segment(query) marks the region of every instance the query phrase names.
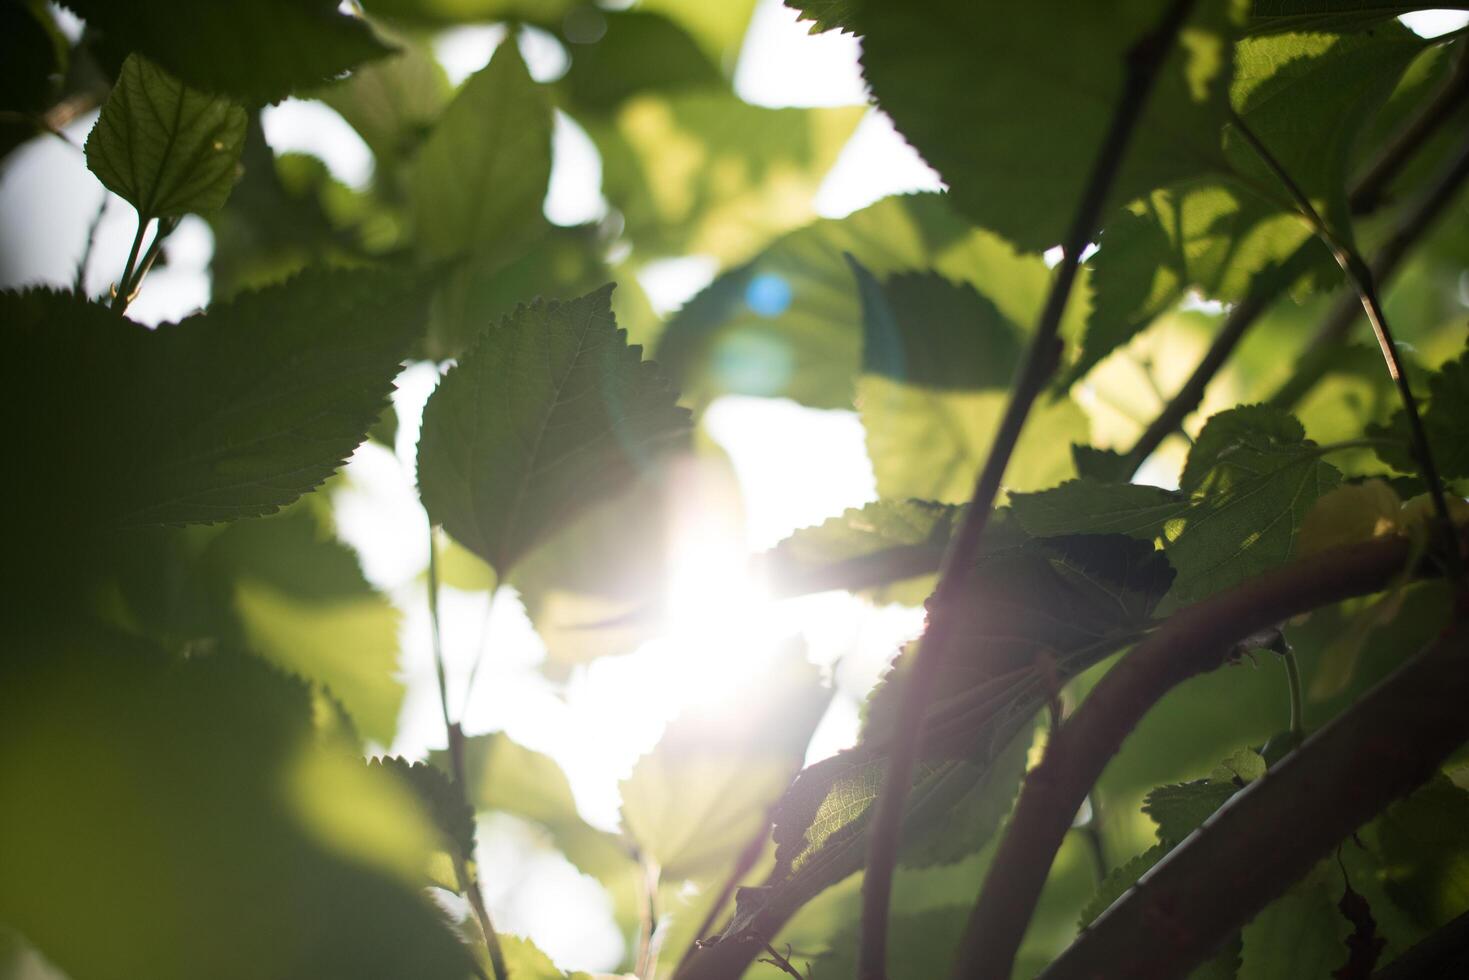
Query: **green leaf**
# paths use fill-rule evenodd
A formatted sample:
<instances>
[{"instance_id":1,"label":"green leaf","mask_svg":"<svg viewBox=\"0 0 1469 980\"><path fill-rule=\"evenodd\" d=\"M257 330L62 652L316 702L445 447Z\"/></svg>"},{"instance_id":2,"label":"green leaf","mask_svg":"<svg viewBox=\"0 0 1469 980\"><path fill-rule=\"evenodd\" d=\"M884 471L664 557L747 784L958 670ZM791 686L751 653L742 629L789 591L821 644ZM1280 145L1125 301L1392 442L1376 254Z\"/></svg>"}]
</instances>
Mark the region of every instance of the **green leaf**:
<instances>
[{"instance_id":1,"label":"green leaf","mask_svg":"<svg viewBox=\"0 0 1469 980\"><path fill-rule=\"evenodd\" d=\"M438 768L422 762L412 762L400 757L384 757L370 761L370 766L381 768L403 782L419 799L443 840L444 847L468 861L473 861L475 836L474 813L448 775Z\"/></svg>"},{"instance_id":2,"label":"green leaf","mask_svg":"<svg viewBox=\"0 0 1469 980\"><path fill-rule=\"evenodd\" d=\"M1148 539L1159 536L1167 525L1187 510L1187 499L1174 492L1147 485L1106 483L1086 477L1065 482L1049 490L1011 495L1011 507L1019 523L1030 533L1041 536L1075 533L1113 533Z\"/></svg>"},{"instance_id":3,"label":"green leaf","mask_svg":"<svg viewBox=\"0 0 1469 980\"><path fill-rule=\"evenodd\" d=\"M761 561L773 589L780 594L798 594L841 588L870 594L876 602L899 602L918 606L931 591L931 578L943 557L960 510L958 506L918 500L881 500L847 511L816 526L797 531L765 555Z\"/></svg>"},{"instance_id":4,"label":"green leaf","mask_svg":"<svg viewBox=\"0 0 1469 980\"><path fill-rule=\"evenodd\" d=\"M246 130L246 111L232 100L191 89L145 58L132 54L124 63L116 83L86 141L86 164L106 187L133 204L142 219L177 216L189 212L210 212L222 207L235 181Z\"/></svg>"},{"instance_id":5,"label":"green leaf","mask_svg":"<svg viewBox=\"0 0 1469 980\"><path fill-rule=\"evenodd\" d=\"M553 961L528 938L511 935L502 935L499 940L508 975L507 980L565 980L569 975L556 967ZM586 977L586 974L577 973L574 977Z\"/></svg>"},{"instance_id":6,"label":"green leaf","mask_svg":"<svg viewBox=\"0 0 1469 980\"><path fill-rule=\"evenodd\" d=\"M1197 828L1236 793L1239 787L1232 782L1210 778L1186 783L1161 786L1148 794L1142 808L1154 821L1160 841L1170 845L1180 842Z\"/></svg>"},{"instance_id":7,"label":"green leaf","mask_svg":"<svg viewBox=\"0 0 1469 980\"><path fill-rule=\"evenodd\" d=\"M1422 422L1440 476L1451 480L1469 476L1469 351L1456 359L1445 363L1428 378L1429 397L1419 405ZM1370 425L1368 435L1392 440L1392 444L1377 446L1377 455L1385 463L1401 473L1417 473L1419 469L1410 450L1412 442L1406 416L1399 408L1386 425Z\"/></svg>"},{"instance_id":8,"label":"green leaf","mask_svg":"<svg viewBox=\"0 0 1469 980\"><path fill-rule=\"evenodd\" d=\"M1253 0L1250 10L1249 28L1254 31L1327 31L1362 30L1377 22L1417 10L1450 8L1469 9L1469 5L1452 3L1402 3L1389 0Z\"/></svg>"},{"instance_id":9,"label":"green leaf","mask_svg":"<svg viewBox=\"0 0 1469 980\"><path fill-rule=\"evenodd\" d=\"M6 657L0 680L0 836L26 845L0 850L0 918L19 930L73 980L135 976L167 980L303 976L346 979L375 974L461 980L471 967L457 943L419 892L432 832L412 796L346 752L316 743L308 688L256 659L222 654L173 659L118 638L84 634L40 640Z\"/></svg>"},{"instance_id":10,"label":"green leaf","mask_svg":"<svg viewBox=\"0 0 1469 980\"><path fill-rule=\"evenodd\" d=\"M307 273L279 286L242 296L178 323L147 329L71 295L36 290L0 293L1 318L13 353L27 363L54 366L8 387L8 411L36 421L20 439L16 462L32 477L20 489L34 519L80 530L144 525L213 522L273 512L326 479L356 447L384 407L402 356L421 323L421 299L403 278L378 270Z\"/></svg>"},{"instance_id":11,"label":"green leaf","mask_svg":"<svg viewBox=\"0 0 1469 980\"><path fill-rule=\"evenodd\" d=\"M1389 809L1371 827L1369 837L1375 840L1384 862L1387 892L1395 902L1427 928L1435 929L1469 909L1469 793L1442 775L1437 777Z\"/></svg>"},{"instance_id":12,"label":"green leaf","mask_svg":"<svg viewBox=\"0 0 1469 980\"><path fill-rule=\"evenodd\" d=\"M506 20L521 20L544 24L559 24L563 16L578 5L579 0L366 0L364 5L370 13L417 24L440 25Z\"/></svg>"},{"instance_id":13,"label":"green leaf","mask_svg":"<svg viewBox=\"0 0 1469 980\"><path fill-rule=\"evenodd\" d=\"M1267 290L1288 285L1309 271L1335 268L1325 247L1311 248L1289 261L1312 235L1296 215L1226 182L1193 182L1174 188L1158 190L1118 211L1103 230L1098 251L1090 263L1093 270L1094 300L1079 355L1056 384L1061 390L1070 387L1104 359L1177 305L1192 287L1211 298L1236 302L1252 289Z\"/></svg>"},{"instance_id":14,"label":"green leaf","mask_svg":"<svg viewBox=\"0 0 1469 980\"><path fill-rule=\"evenodd\" d=\"M809 34L818 34L831 30L838 30L844 33L849 32L854 19L853 9L853 0L785 0L785 6L797 11L802 21L810 22Z\"/></svg>"},{"instance_id":15,"label":"green leaf","mask_svg":"<svg viewBox=\"0 0 1469 980\"><path fill-rule=\"evenodd\" d=\"M850 258L863 306L863 373L935 390L1008 388L1020 357L1020 331L968 283L955 283L935 273L900 273L881 284L857 259Z\"/></svg>"},{"instance_id":16,"label":"green leaf","mask_svg":"<svg viewBox=\"0 0 1469 980\"><path fill-rule=\"evenodd\" d=\"M592 43L570 38L571 65L562 83L574 113L609 113L633 95L651 90L670 91L724 85L723 75L698 43L682 26L660 13L635 9L598 11L605 25L603 35Z\"/></svg>"},{"instance_id":17,"label":"green leaf","mask_svg":"<svg viewBox=\"0 0 1469 980\"><path fill-rule=\"evenodd\" d=\"M625 100L615 114L582 119L603 157L604 194L623 216L626 232L645 256L707 254L728 262L745 262L775 237L817 217L811 201L865 110L859 107L774 109L750 105L731 92L709 89L646 92Z\"/></svg>"},{"instance_id":18,"label":"green leaf","mask_svg":"<svg viewBox=\"0 0 1469 980\"><path fill-rule=\"evenodd\" d=\"M326 86L313 94L343 117L362 138L372 152L378 173L395 171L418 149L450 100L452 89L445 72L426 44L399 40L400 50L387 57L361 66L346 79Z\"/></svg>"},{"instance_id":19,"label":"green leaf","mask_svg":"<svg viewBox=\"0 0 1469 980\"><path fill-rule=\"evenodd\" d=\"M1231 99L1237 111L1311 200L1336 237L1350 243L1353 229L1347 198L1348 173L1356 161L1357 141L1365 123L1388 98L1409 64L1428 44L1401 24L1388 24L1361 34L1287 34L1243 39L1236 47L1236 67ZM1294 214L1296 207L1278 180L1253 150L1232 136L1227 145L1232 171L1263 195Z\"/></svg>"},{"instance_id":20,"label":"green leaf","mask_svg":"<svg viewBox=\"0 0 1469 980\"><path fill-rule=\"evenodd\" d=\"M1159 862L1169 849L1165 844L1157 844L1111 870L1082 910L1078 919L1079 928L1085 929L1125 893L1135 885L1141 876Z\"/></svg>"},{"instance_id":21,"label":"green leaf","mask_svg":"<svg viewBox=\"0 0 1469 980\"><path fill-rule=\"evenodd\" d=\"M418 460L420 493L432 519L506 577L521 558L578 513L622 487L687 436L688 412L675 406L676 396L653 364L640 360L640 348L629 347L610 310L611 285L568 303L535 301L484 332L473 349L446 375L426 406Z\"/></svg>"},{"instance_id":22,"label":"green leaf","mask_svg":"<svg viewBox=\"0 0 1469 980\"><path fill-rule=\"evenodd\" d=\"M568 300L587 293L615 277L603 256L605 246L594 225L559 228L541 220L533 244L509 258L493 245L461 257L440 281L432 301L425 354L436 360L458 357L472 345L486 326L513 312L526 296ZM652 333L649 322L656 319L634 276L622 279L612 301L613 311L634 342Z\"/></svg>"},{"instance_id":23,"label":"green leaf","mask_svg":"<svg viewBox=\"0 0 1469 980\"><path fill-rule=\"evenodd\" d=\"M612 835L589 826L578 814L569 782L558 764L551 757L519 745L501 732L468 738L465 753L467 791L477 813L503 812L544 828L552 844L578 869L611 885L632 867L624 846Z\"/></svg>"},{"instance_id":24,"label":"green leaf","mask_svg":"<svg viewBox=\"0 0 1469 980\"><path fill-rule=\"evenodd\" d=\"M1321 282L1335 282L1337 274L1328 250L1310 243L1313 234L1249 150L1231 145L1232 171L1158 190L1131 203L1107 223L1093 263L1095 298L1080 356L1059 384L1066 388L1178 302L1192 288L1213 299L1234 303L1253 292L1276 293L1309 274ZM1423 50L1423 43L1403 28L1358 35L1283 35L1243 40L1237 47L1231 98L1235 108L1344 239L1351 240L1346 187L1362 130L1385 101L1410 61Z\"/></svg>"},{"instance_id":25,"label":"green leaf","mask_svg":"<svg viewBox=\"0 0 1469 980\"><path fill-rule=\"evenodd\" d=\"M919 764L908 800L903 861L919 865L954 860L983 846L1008 807L1023 768L1032 717L1046 697L1034 676L1005 680L1017 666L1031 666L1045 650L1059 679L1069 677L1125 644L1168 587L1172 570L1150 546L1122 538L1078 538L1062 541L1040 541L987 553L971 577L972 590L951 614L961 617L957 629L974 655L955 665L937 683L943 694L931 707L927 727L936 760ZM858 747L806 768L782 799L774 817L778 874L764 904L779 907L834 884L862 866L867 820L886 768L881 749L890 739L909 657L906 653L870 700L862 742ZM973 826L953 819L956 812L965 813ZM1068 609L1064 620L1054 616L1055 608ZM732 935L743 925L737 916Z\"/></svg>"},{"instance_id":26,"label":"green leaf","mask_svg":"<svg viewBox=\"0 0 1469 980\"><path fill-rule=\"evenodd\" d=\"M153 60L192 87L228 95L253 104L276 101L295 91L318 84L392 50L379 41L362 18L339 12L336 0L254 0L248 3L198 5L190 0L137 0L122 5L111 0L66 0L65 5L87 20L88 26L102 31L114 46L135 50Z\"/></svg>"},{"instance_id":27,"label":"green leaf","mask_svg":"<svg viewBox=\"0 0 1469 980\"><path fill-rule=\"evenodd\" d=\"M914 915L895 914L890 925L887 975L895 980L923 980L947 975L953 966L953 952L963 934L970 910L968 906L955 905L928 910ZM829 948L810 964L809 980L848 980L857 975L857 953L860 947L860 929L854 924L835 934Z\"/></svg>"},{"instance_id":28,"label":"green leaf","mask_svg":"<svg viewBox=\"0 0 1469 980\"><path fill-rule=\"evenodd\" d=\"M1184 470L1183 487L1194 494L1193 504L1181 518L1181 528L1169 527L1166 551L1180 573L1173 597L1183 602L1202 597L1285 563L1294 552L1296 536L1312 504L1340 482L1340 472L1320 459L1320 449L1306 439L1299 423L1289 416L1260 406L1245 406L1213 416L1201 432Z\"/></svg>"},{"instance_id":29,"label":"green leaf","mask_svg":"<svg viewBox=\"0 0 1469 980\"><path fill-rule=\"evenodd\" d=\"M1090 663L1130 642L1150 624L1153 612L1173 582L1174 574L1166 558L1148 543L1116 535L1078 535L1033 540L1017 547L988 550L969 574L963 594L950 605L929 608L930 619L943 619L956 645L971 653L949 669L932 704L938 710L990 680L1033 664L1042 653L1064 663L1071 658ZM890 684L876 690L870 703L865 736L876 739L890 733L897 715ZM1064 673L1076 672L1069 663Z\"/></svg>"},{"instance_id":30,"label":"green leaf","mask_svg":"<svg viewBox=\"0 0 1469 980\"><path fill-rule=\"evenodd\" d=\"M723 274L672 317L659 345L659 358L702 403L726 392L793 399L816 408L850 408L862 358L862 309L848 254L880 279L915 270L972 286L1010 322L1030 326L1042 307L1051 274L1039 257L1019 255L1011 244L958 218L943 194L917 194L885 198L844 218L819 220L778 240L746 264ZM1080 327L1084 304L1076 302L1065 324L1068 333Z\"/></svg>"},{"instance_id":31,"label":"green leaf","mask_svg":"<svg viewBox=\"0 0 1469 980\"><path fill-rule=\"evenodd\" d=\"M882 377L867 375L859 381L857 399L880 497L892 498L920 498L952 503L964 502L971 496L975 477L985 461L1009 399L1007 390L938 391L898 383ZM1052 485L1073 473L1070 444L1090 441L1089 418L1076 403L1065 397L1040 404L1033 410L1006 472L1006 490L1019 491Z\"/></svg>"},{"instance_id":32,"label":"green leaf","mask_svg":"<svg viewBox=\"0 0 1469 980\"><path fill-rule=\"evenodd\" d=\"M762 680L759 698L743 700L721 711L688 712L672 723L653 751L641 758L621 787L623 825L644 856L655 863L668 881L726 872L738 854L766 823L768 809L798 770L815 725L827 708L831 692L820 687L818 671L805 661L803 645L788 649Z\"/></svg>"},{"instance_id":33,"label":"green leaf","mask_svg":"<svg viewBox=\"0 0 1469 980\"><path fill-rule=\"evenodd\" d=\"M409 187L417 229L417 243L433 257L450 256L488 245L507 253L538 228L550 174L551 109L541 88L532 80L515 42L498 45L487 67L470 78L448 106L425 143L409 175Z\"/></svg>"},{"instance_id":34,"label":"green leaf","mask_svg":"<svg viewBox=\"0 0 1469 980\"><path fill-rule=\"evenodd\" d=\"M1244 929L1240 980L1328 980L1347 959L1345 943L1351 927L1338 912L1328 890L1322 885L1308 883L1284 895L1262 910Z\"/></svg>"},{"instance_id":35,"label":"green leaf","mask_svg":"<svg viewBox=\"0 0 1469 980\"><path fill-rule=\"evenodd\" d=\"M1058 242L1073 214L1122 87L1128 50L1161 19L1162 1L1074 5L1033 4L1008 12L999 31L990 9L959 0L924 0L899 4L862 3L853 26L863 37L862 70L881 108L949 185L957 208L1025 249L1040 250ZM1225 167L1219 133L1227 112L1229 18L1223 3L1208 3L1185 28L1179 44L1157 80L1110 198L1119 204L1160 186Z\"/></svg>"},{"instance_id":36,"label":"green leaf","mask_svg":"<svg viewBox=\"0 0 1469 980\"><path fill-rule=\"evenodd\" d=\"M398 675L400 615L387 598L373 589L364 578L354 553L329 533L307 509L299 507L279 516L233 523L208 543L193 574L209 575L238 619L239 638L250 648L283 668L325 685L335 699L339 699L362 735L384 745L392 744L405 691Z\"/></svg>"},{"instance_id":37,"label":"green leaf","mask_svg":"<svg viewBox=\"0 0 1469 980\"><path fill-rule=\"evenodd\" d=\"M1179 574L1170 597L1177 602L1193 601L1286 562L1294 552L1296 536L1314 502L1339 484L1340 472L1320 459L1322 453L1293 417L1266 406L1244 406L1214 415L1201 432L1182 475L1183 495L1147 486L1102 484L1092 480L1073 480L1051 490L1013 497L1015 516L1029 532L1039 534L1112 532L1148 539L1164 536L1167 555Z\"/></svg>"}]
</instances>

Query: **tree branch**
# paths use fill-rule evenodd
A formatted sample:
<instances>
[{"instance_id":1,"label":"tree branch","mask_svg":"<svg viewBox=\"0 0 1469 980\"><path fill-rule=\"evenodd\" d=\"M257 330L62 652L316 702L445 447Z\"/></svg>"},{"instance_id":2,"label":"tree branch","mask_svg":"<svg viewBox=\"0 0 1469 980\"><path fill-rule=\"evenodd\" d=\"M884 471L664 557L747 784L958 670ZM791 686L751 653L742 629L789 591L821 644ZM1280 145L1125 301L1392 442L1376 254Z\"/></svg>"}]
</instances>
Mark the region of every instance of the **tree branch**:
<instances>
[{"instance_id":1,"label":"tree branch","mask_svg":"<svg viewBox=\"0 0 1469 980\"><path fill-rule=\"evenodd\" d=\"M1053 734L1042 762L1028 775L961 942L953 976L965 980L1006 980L1050 867L1075 814L1111 757L1152 705L1183 681L1222 665L1240 639L1312 609L1379 591L1395 580L1410 559L1412 547L1407 538L1389 537L1321 552L1265 574L1180 611L1105 674L1067 723Z\"/></svg>"},{"instance_id":2,"label":"tree branch","mask_svg":"<svg viewBox=\"0 0 1469 980\"><path fill-rule=\"evenodd\" d=\"M1207 387L1246 334L1288 286L1306 272L1313 261L1314 243L1308 240L1270 275L1261 278L1228 315L1194 372L1125 455L1129 474L1134 473L1201 403ZM1449 81L1374 162L1351 190L1348 201L1353 214L1367 214L1381 205L1385 189L1422 146L1469 99L1469 47L1465 48ZM1442 210L1464 178L1460 174L1446 193L1427 195L1417 203L1378 253L1373 266L1378 281L1384 281ZM1326 323L1345 322L1330 329L1332 341L1339 340L1360 314L1359 303L1353 297L1334 308ZM1329 353L1320 334L1306 349L1306 362L1288 384L1305 374L1312 359L1318 360L1323 374ZM1461 163L1469 154L1468 147L1460 156Z\"/></svg>"},{"instance_id":3,"label":"tree branch","mask_svg":"<svg viewBox=\"0 0 1469 980\"><path fill-rule=\"evenodd\" d=\"M1384 281L1393 274L1412 246L1429 230L1469 179L1469 140L1465 140L1435 183L1405 214L1373 259L1372 270L1377 281ZM1269 400L1270 405L1289 411L1329 372L1332 355L1362 315L1361 305L1356 295L1346 294L1333 308L1305 347L1298 367L1292 376Z\"/></svg>"},{"instance_id":4,"label":"tree branch","mask_svg":"<svg viewBox=\"0 0 1469 980\"><path fill-rule=\"evenodd\" d=\"M453 780L463 802L473 808L468 791L464 754L465 748L462 727L450 719L445 660L443 654L438 599L439 592L437 551L433 525L429 525L428 597L433 651L442 717L445 727ZM453 856L456 877L474 912L482 931L495 980L510 980L501 946L476 876L465 855L456 852Z\"/></svg>"},{"instance_id":5,"label":"tree branch","mask_svg":"<svg viewBox=\"0 0 1469 980\"><path fill-rule=\"evenodd\" d=\"M1034 402L1057 367L1061 351L1058 330L1078 270L1081 254L1095 234L1101 212L1154 83L1195 0L1172 0L1158 24L1129 51L1122 92L1063 245L1062 258L1024 360L1014 382L1011 397L953 543L945 558L932 602L941 606L959 594L975 557L1007 465ZM886 973L888 913L905 806L920 741L923 715L942 662L948 658L951 643L945 617L935 617L918 649L912 673L902 691L897 720L897 736L873 813L863 888L858 975L861 980L884 980Z\"/></svg>"},{"instance_id":6,"label":"tree branch","mask_svg":"<svg viewBox=\"0 0 1469 980\"><path fill-rule=\"evenodd\" d=\"M1437 517L1437 535L1442 545L1443 556L1456 583L1463 584L1463 568L1458 552L1456 536L1443 485L1400 354L1380 302L1373 271L1350 242L1338 237L1316 210L1305 192L1252 130L1236 113L1231 121L1260 159L1279 179L1319 237L1328 247L1356 292L1372 326L1390 376L1395 384L1410 431L1412 452L1431 497Z\"/></svg>"},{"instance_id":7,"label":"tree branch","mask_svg":"<svg viewBox=\"0 0 1469 980\"><path fill-rule=\"evenodd\" d=\"M1364 823L1431 777L1469 734L1469 713L1462 708L1469 695L1468 630L1461 621L1255 782L1239 793L1099 917L1041 976L1046 980L1079 980L1100 975L1183 976Z\"/></svg>"}]
</instances>

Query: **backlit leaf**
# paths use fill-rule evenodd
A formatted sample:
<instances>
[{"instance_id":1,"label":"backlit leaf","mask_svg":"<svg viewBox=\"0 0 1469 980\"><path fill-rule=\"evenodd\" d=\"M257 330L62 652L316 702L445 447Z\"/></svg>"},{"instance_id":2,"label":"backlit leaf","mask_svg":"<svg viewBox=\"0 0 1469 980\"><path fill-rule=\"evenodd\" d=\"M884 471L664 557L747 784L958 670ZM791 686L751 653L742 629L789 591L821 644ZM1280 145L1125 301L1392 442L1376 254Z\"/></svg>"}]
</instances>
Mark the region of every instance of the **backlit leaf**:
<instances>
[{"instance_id":1,"label":"backlit leaf","mask_svg":"<svg viewBox=\"0 0 1469 980\"><path fill-rule=\"evenodd\" d=\"M533 548L577 514L626 485L687 436L688 412L675 406L675 395L654 364L640 360L640 348L629 347L610 310L611 285L569 302L537 302L521 308L488 331L441 382L425 409L418 468L420 492L432 520L491 564L502 578Z\"/></svg>"},{"instance_id":2,"label":"backlit leaf","mask_svg":"<svg viewBox=\"0 0 1469 980\"><path fill-rule=\"evenodd\" d=\"M222 207L235 181L246 130L246 110L228 98L193 90L142 56L132 55L124 62L119 77L86 142L87 164L105 186L133 204L142 218L179 216L187 212L210 212Z\"/></svg>"},{"instance_id":3,"label":"backlit leaf","mask_svg":"<svg viewBox=\"0 0 1469 980\"><path fill-rule=\"evenodd\" d=\"M1033 3L1007 12L1001 31L988 8L959 0L925 0L896 4L866 2L859 6L851 24L863 37L862 70L879 103L899 129L949 183L956 206L978 222L1031 251L1057 244L1074 211L1122 85L1128 49L1157 23L1166 5L1158 0L1086 4ZM1229 20L1223 3L1205 3L1185 29L1148 102L1110 198L1119 203L1166 184L1225 167L1218 135L1227 109Z\"/></svg>"},{"instance_id":4,"label":"backlit leaf","mask_svg":"<svg viewBox=\"0 0 1469 980\"><path fill-rule=\"evenodd\" d=\"M409 176L410 195L417 224L417 241L431 256L444 257L483 247L511 249L537 230L550 173L551 110L539 86L532 80L515 42L498 45L488 66L467 81L444 112L421 149Z\"/></svg>"},{"instance_id":5,"label":"backlit leaf","mask_svg":"<svg viewBox=\"0 0 1469 980\"><path fill-rule=\"evenodd\" d=\"M721 711L689 712L671 724L656 747L638 762L629 778L622 783L623 819L628 834L670 881L726 871L751 838L766 824L768 810L799 767L812 732L831 695L819 685L816 669L805 663L803 646L789 648L761 680L759 698L730 700Z\"/></svg>"},{"instance_id":6,"label":"backlit leaf","mask_svg":"<svg viewBox=\"0 0 1469 980\"><path fill-rule=\"evenodd\" d=\"M1240 980L1328 980L1347 959L1346 939L1351 927L1339 913L1331 896L1323 885L1311 883L1290 891L1267 906L1244 928Z\"/></svg>"}]
</instances>

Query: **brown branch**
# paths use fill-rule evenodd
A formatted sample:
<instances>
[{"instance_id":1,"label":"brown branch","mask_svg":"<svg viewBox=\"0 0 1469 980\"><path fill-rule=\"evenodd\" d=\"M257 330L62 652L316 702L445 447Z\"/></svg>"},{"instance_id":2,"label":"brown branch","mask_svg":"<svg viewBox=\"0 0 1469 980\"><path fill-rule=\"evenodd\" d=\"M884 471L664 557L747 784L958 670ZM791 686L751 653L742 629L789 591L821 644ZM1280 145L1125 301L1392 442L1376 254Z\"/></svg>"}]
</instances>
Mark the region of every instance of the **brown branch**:
<instances>
[{"instance_id":1,"label":"brown branch","mask_svg":"<svg viewBox=\"0 0 1469 980\"><path fill-rule=\"evenodd\" d=\"M764 850L771 830L771 820L769 815L747 842L735 862L720 891L694 934L694 941L685 951L675 969L675 976L685 969L700 948L699 941L713 932L715 923L720 917L739 884L754 867Z\"/></svg>"},{"instance_id":2,"label":"brown branch","mask_svg":"<svg viewBox=\"0 0 1469 980\"><path fill-rule=\"evenodd\" d=\"M953 543L944 560L933 601L940 606L957 598L979 551L980 541L1006 468L1032 406L1058 365L1061 348L1058 330L1079 266L1080 256L1093 237L1113 183L1156 78L1194 4L1194 0L1173 0L1157 25L1128 51L1123 89L1064 242L1062 257L1023 363L1014 382L1011 397ZM888 921L893 874L900 842L903 817L920 740L923 715L942 662L948 658L951 641L945 617L936 617L919 649L899 704L896 739L873 813L862 893L861 940L858 961L859 980L885 980Z\"/></svg>"},{"instance_id":3,"label":"brown branch","mask_svg":"<svg viewBox=\"0 0 1469 980\"><path fill-rule=\"evenodd\" d=\"M1469 734L1469 713L1462 707L1469 696L1469 629L1457 622L1431 645L1235 797L1121 897L1042 974L1043 980L1078 980L1098 976L1183 976L1247 923L1261 909L1307 873L1361 825L1429 779Z\"/></svg>"},{"instance_id":4,"label":"brown branch","mask_svg":"<svg viewBox=\"0 0 1469 980\"><path fill-rule=\"evenodd\" d=\"M1201 403L1207 388L1247 332L1287 288L1310 268L1316 245L1308 240L1271 274L1261 278L1228 315L1203 358L1181 388L1125 455L1129 474L1134 473ZM1469 95L1469 46L1446 84L1373 163L1350 191L1348 201L1352 214L1368 214L1382 204L1384 190L1429 138L1457 112ZM1463 179L1460 174L1446 193L1431 193L1420 199L1382 247L1374 261L1373 269L1378 282L1390 277L1405 254L1437 217ZM1318 372L1291 400L1291 404L1324 374L1331 353L1327 345L1338 341L1361 314L1356 298L1346 298L1332 311L1317 338L1307 347L1302 366L1287 384L1288 388L1309 371ZM1467 147L1459 162L1469 156ZM1443 179L1434 190L1443 190Z\"/></svg>"},{"instance_id":5,"label":"brown branch","mask_svg":"<svg viewBox=\"0 0 1469 980\"><path fill-rule=\"evenodd\" d=\"M1180 611L1104 675L1070 720L1053 734L1042 762L1027 775L1014 811L961 941L954 976L968 980L1008 980L1012 963L1050 867L1075 814L1105 766L1149 708L1181 682L1222 665L1240 639L1312 609L1379 591L1396 579L1410 559L1412 546L1406 538L1389 537L1322 552L1265 574Z\"/></svg>"},{"instance_id":6,"label":"brown branch","mask_svg":"<svg viewBox=\"0 0 1469 980\"><path fill-rule=\"evenodd\" d=\"M1439 980L1444 977L1469 975L1469 912L1465 912L1438 929L1373 975L1373 980Z\"/></svg>"}]
</instances>

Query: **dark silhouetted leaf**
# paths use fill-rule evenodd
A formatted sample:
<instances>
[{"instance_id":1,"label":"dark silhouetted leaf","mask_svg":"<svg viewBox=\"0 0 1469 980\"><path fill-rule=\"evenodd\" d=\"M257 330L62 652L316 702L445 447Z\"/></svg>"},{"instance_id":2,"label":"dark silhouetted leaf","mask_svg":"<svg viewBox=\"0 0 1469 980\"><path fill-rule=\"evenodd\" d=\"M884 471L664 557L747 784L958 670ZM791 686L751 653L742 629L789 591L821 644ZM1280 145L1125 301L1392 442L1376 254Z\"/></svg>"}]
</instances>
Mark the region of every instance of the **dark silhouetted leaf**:
<instances>
[{"instance_id":1,"label":"dark silhouetted leaf","mask_svg":"<svg viewBox=\"0 0 1469 980\"><path fill-rule=\"evenodd\" d=\"M382 271L312 272L275 287L248 294L182 321L149 330L71 295L40 291L0 294L1 319L14 353L28 363L51 367L7 388L8 412L37 421L22 435L17 461L25 475L18 488L37 519L60 518L69 526L94 528L211 522L273 512L326 479L353 450L385 406L402 355L422 323L422 299L402 278Z\"/></svg>"},{"instance_id":2,"label":"dark silhouetted leaf","mask_svg":"<svg viewBox=\"0 0 1469 980\"><path fill-rule=\"evenodd\" d=\"M863 372L921 387L940 389L1008 388L1020 355L1020 333L997 309L967 283L955 283L933 273L900 273L881 283L854 258L850 258L863 306Z\"/></svg>"},{"instance_id":3,"label":"dark silhouetted leaf","mask_svg":"<svg viewBox=\"0 0 1469 980\"><path fill-rule=\"evenodd\" d=\"M390 51L361 18L339 12L337 0L253 0L243 3L201 5L190 0L136 0L124 4L108 0L66 0L65 4L103 32L111 43L146 55L194 88L226 94L256 104L281 99L292 91L316 85Z\"/></svg>"},{"instance_id":4,"label":"dark silhouetted leaf","mask_svg":"<svg viewBox=\"0 0 1469 980\"><path fill-rule=\"evenodd\" d=\"M7 776L0 787L0 836L26 845L0 850L0 914L75 980L148 976L165 980L306 976L344 980L376 974L461 980L470 969L468 959L420 893L433 833L411 794L346 752L316 743L308 688L255 659L221 654L176 660L97 636L82 636L12 651L0 672L0 761Z\"/></svg>"}]
</instances>

